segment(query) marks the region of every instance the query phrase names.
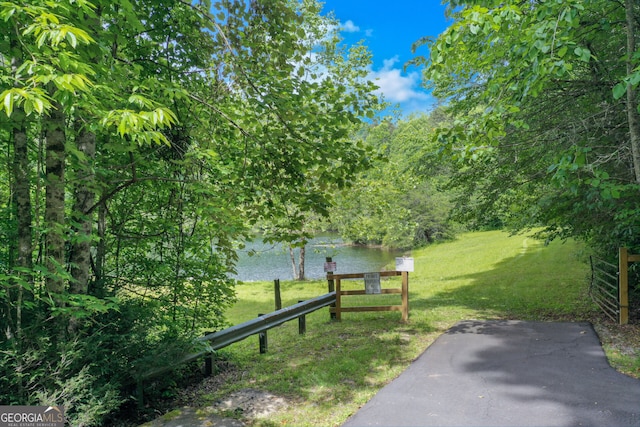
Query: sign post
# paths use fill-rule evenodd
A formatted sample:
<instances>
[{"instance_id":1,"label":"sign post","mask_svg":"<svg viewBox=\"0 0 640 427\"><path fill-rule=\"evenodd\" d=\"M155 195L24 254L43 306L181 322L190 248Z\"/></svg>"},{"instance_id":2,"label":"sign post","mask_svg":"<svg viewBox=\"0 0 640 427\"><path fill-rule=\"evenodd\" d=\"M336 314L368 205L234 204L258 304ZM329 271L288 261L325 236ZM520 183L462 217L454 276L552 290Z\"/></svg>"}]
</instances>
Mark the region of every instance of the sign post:
<instances>
[{"instance_id":1,"label":"sign post","mask_svg":"<svg viewBox=\"0 0 640 427\"><path fill-rule=\"evenodd\" d=\"M409 273L414 271L414 259L410 257L396 257L396 270L402 272L402 313L403 321L407 321L409 313L409 301L408 297Z\"/></svg>"}]
</instances>

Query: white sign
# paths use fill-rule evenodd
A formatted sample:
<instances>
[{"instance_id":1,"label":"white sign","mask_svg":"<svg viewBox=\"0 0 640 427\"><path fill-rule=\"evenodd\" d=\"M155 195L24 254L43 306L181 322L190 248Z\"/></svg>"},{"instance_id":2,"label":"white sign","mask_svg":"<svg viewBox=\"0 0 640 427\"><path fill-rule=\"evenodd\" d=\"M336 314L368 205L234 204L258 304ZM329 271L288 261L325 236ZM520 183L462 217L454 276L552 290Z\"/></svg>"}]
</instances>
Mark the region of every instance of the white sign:
<instances>
[{"instance_id":1,"label":"white sign","mask_svg":"<svg viewBox=\"0 0 640 427\"><path fill-rule=\"evenodd\" d=\"M327 272L333 272L337 270L336 263L337 262L325 262L324 265L324 271Z\"/></svg>"},{"instance_id":2,"label":"white sign","mask_svg":"<svg viewBox=\"0 0 640 427\"><path fill-rule=\"evenodd\" d=\"M381 294L380 273L364 273L365 286L365 290L366 294Z\"/></svg>"},{"instance_id":3,"label":"white sign","mask_svg":"<svg viewBox=\"0 0 640 427\"><path fill-rule=\"evenodd\" d=\"M396 271L413 272L414 270L414 259L409 257L397 257L396 259L395 257L396 267Z\"/></svg>"}]
</instances>

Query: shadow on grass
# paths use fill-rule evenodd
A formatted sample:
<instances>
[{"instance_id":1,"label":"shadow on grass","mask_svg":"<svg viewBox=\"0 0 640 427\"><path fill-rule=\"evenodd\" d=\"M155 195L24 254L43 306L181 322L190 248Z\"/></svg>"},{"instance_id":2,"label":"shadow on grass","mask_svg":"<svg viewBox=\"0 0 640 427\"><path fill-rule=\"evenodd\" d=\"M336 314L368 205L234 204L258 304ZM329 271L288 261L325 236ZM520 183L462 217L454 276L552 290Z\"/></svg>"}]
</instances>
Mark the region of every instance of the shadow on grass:
<instances>
[{"instance_id":1,"label":"shadow on grass","mask_svg":"<svg viewBox=\"0 0 640 427\"><path fill-rule=\"evenodd\" d=\"M426 286L432 286L433 291L426 296L422 295L411 300L411 311L441 310L443 317L447 317L446 311L456 310L463 314L473 314L474 318L487 319L556 320L588 320L593 318L596 308L588 296L588 286L589 270L588 265L577 260L577 255L573 249L563 247L561 242L552 243L550 248L540 242L529 244L519 255L501 260L487 270L468 274L444 276Z\"/></svg>"},{"instance_id":2,"label":"shadow on grass","mask_svg":"<svg viewBox=\"0 0 640 427\"><path fill-rule=\"evenodd\" d=\"M324 410L329 410L340 404L356 401L362 403L391 379L399 374L416 357L416 351L410 349L413 332L411 325L401 325L397 313L386 313L382 315L364 315L340 322L325 321L324 325L316 323L317 327L303 336L294 336L293 328L287 325L269 332L274 339L269 338L269 352L264 355L252 355L242 365L253 366L249 382L260 388L283 394L295 400L306 401Z\"/></svg>"}]
</instances>

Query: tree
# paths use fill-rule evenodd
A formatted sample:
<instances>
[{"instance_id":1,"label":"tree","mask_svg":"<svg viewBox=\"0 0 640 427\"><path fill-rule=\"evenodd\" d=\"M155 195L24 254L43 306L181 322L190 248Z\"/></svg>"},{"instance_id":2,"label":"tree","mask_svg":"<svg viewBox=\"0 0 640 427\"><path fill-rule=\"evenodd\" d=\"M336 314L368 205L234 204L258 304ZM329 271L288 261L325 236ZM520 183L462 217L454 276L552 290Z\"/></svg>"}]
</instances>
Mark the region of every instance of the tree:
<instances>
[{"instance_id":1,"label":"tree","mask_svg":"<svg viewBox=\"0 0 640 427\"><path fill-rule=\"evenodd\" d=\"M246 62L242 67L231 70L233 78L249 83L243 95L258 105L247 109L255 112L258 122L247 125L239 122L255 145L247 173L254 191L255 202L251 220L261 228L267 241L282 243L290 249L294 277L303 281L305 245L312 232L311 226L317 217L327 217L335 192L352 185L355 174L370 163L370 150L361 142L354 143L352 135L361 125L363 118L370 117L380 108L374 84L366 79L371 57L364 45L345 46L339 37L335 20L319 16L321 4L315 1L306 1L282 15L286 17L275 34L272 24L261 19L245 19L246 27L239 28L247 37L240 48L230 42L237 57ZM266 181L266 188L255 188L256 176ZM272 45L265 43L264 37L275 40ZM276 8L278 2L260 7ZM278 77L271 79L264 79L269 73ZM294 250L298 249L299 259L295 261ZM233 26L243 25L234 21Z\"/></svg>"},{"instance_id":2,"label":"tree","mask_svg":"<svg viewBox=\"0 0 640 427\"><path fill-rule=\"evenodd\" d=\"M448 220L451 194L441 191L443 182L449 174L446 163L423 157L422 152L428 143L428 136L438 121L438 113L413 117L394 123L388 120L370 126L361 134L367 144L377 148L379 157L367 170L362 172L353 188L344 190L337 199L337 207L331 217L332 223L347 239L360 244L381 244L388 247L401 248L412 248L450 237L453 231L451 224Z\"/></svg>"},{"instance_id":3,"label":"tree","mask_svg":"<svg viewBox=\"0 0 640 427\"><path fill-rule=\"evenodd\" d=\"M8 237L2 248L0 299L3 305L2 329L6 336L0 361L3 402L35 403L70 393L79 383L84 391L69 405L72 421L91 413L77 425L94 423L120 403L118 395L129 382L132 368L149 369L143 362L177 357L202 330L224 325L224 310L234 301L233 282L229 277L235 262L234 242L246 235L256 221L284 217L283 205L301 211L326 212L332 189L347 185L366 157L366 148L351 143L348 132L375 108L374 86L364 79L368 57L364 49L355 48L351 57L345 58L332 40L316 41L326 32L317 2L229 1L195 3L173 0L107 2L78 0L51 2L35 0L28 3L0 3L0 107L3 118L0 133L8 144L2 158L11 174L0 187L4 213L0 231Z\"/></svg>"},{"instance_id":4,"label":"tree","mask_svg":"<svg viewBox=\"0 0 640 427\"><path fill-rule=\"evenodd\" d=\"M429 44L431 54L425 60L425 77L435 94L448 102L448 109L455 119L452 124L440 129L435 135L444 152L460 161L454 181L462 190L457 209L462 212L473 210L476 219L501 222L518 230L543 225L546 235L584 238L607 252L620 245L638 246L637 193L634 120L637 113L634 98L636 56L631 41L635 39L633 24L624 28L617 24L633 14L636 5L596 0L584 1L573 0L560 2L478 1L451 1L449 12L454 22L438 39ZM628 88L626 102L617 101Z\"/></svg>"}]
</instances>

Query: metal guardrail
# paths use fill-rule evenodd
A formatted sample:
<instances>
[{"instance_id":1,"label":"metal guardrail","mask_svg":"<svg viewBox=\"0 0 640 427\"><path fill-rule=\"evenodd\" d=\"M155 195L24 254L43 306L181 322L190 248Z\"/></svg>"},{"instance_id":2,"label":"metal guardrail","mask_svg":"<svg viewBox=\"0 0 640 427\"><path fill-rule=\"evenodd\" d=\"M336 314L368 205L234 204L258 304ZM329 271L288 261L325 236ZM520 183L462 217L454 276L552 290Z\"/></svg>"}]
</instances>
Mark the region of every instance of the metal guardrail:
<instances>
[{"instance_id":1,"label":"metal guardrail","mask_svg":"<svg viewBox=\"0 0 640 427\"><path fill-rule=\"evenodd\" d=\"M280 325L288 321L295 319L324 307L328 306L336 302L336 291L317 297L296 304L258 317L248 321L214 333L209 334L198 339L198 341L209 341L210 345L208 349L200 352L186 355L181 359L170 365L154 369L141 374L138 378L138 382L151 378L175 368L177 365L184 364L204 356L212 352L249 337Z\"/></svg>"}]
</instances>

